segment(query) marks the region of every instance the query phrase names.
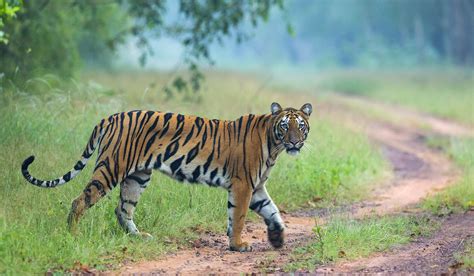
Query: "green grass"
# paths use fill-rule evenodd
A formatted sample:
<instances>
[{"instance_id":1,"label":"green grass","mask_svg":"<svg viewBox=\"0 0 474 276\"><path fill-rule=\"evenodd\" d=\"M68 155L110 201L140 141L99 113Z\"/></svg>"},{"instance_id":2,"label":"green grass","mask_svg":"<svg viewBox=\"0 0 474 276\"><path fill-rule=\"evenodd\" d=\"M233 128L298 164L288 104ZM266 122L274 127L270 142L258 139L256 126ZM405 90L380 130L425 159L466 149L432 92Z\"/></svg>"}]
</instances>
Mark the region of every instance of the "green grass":
<instances>
[{"instance_id":1,"label":"green grass","mask_svg":"<svg viewBox=\"0 0 474 276\"><path fill-rule=\"evenodd\" d=\"M285 269L287 271L294 271L302 269L312 271L318 266L326 263L344 260L351 260L368 256L374 252L385 251L397 245L408 243L415 237L428 234L436 225L435 222L426 217L394 216L396 217L373 217L360 220L356 220L349 218L336 218L324 225L314 227L314 232L315 238L313 242L306 246L298 248L291 253L291 260Z\"/></svg>"},{"instance_id":2,"label":"green grass","mask_svg":"<svg viewBox=\"0 0 474 276\"><path fill-rule=\"evenodd\" d=\"M456 70L451 71L414 71L410 72L384 71L380 72L350 71L327 74L323 74L318 82L317 87L321 90L329 90L354 95L358 95L370 97L383 101L395 104L411 107L418 110L472 125L474 121L474 72L470 71Z\"/></svg>"},{"instance_id":3,"label":"green grass","mask_svg":"<svg viewBox=\"0 0 474 276\"><path fill-rule=\"evenodd\" d=\"M85 76L80 83L70 82L64 83L52 77L29 81L27 94L5 86L0 97L0 141L0 173L3 179L0 189L0 274L42 273L46 271L64 271L80 264L99 269L106 269L115 266L124 260L150 259L181 246L186 246L202 232L207 230L225 233L227 192L219 189L179 184L158 172L153 175L151 184L139 202L136 217L138 227L154 235L155 240L145 241L127 236L119 227L113 211L118 201L118 188L87 212L79 227L78 235L72 236L66 229L66 220L72 200L81 193L91 174L93 160L73 182L59 188L47 190L28 184L21 176L20 165L24 158L32 154L37 158L31 169L32 175L47 179L59 176L71 168L82 151L94 125L102 118L116 112L138 108L195 114L213 118L234 119L245 113L268 113L271 101L280 101L282 105L298 107L308 101L308 96L300 94L278 94L269 89L262 88L261 82L248 77L224 73L210 74L201 94L178 94L170 98L159 89L167 80L159 73L130 73L109 75L96 73ZM315 198L324 198L319 204L325 205L360 199L368 187L383 175L385 163L377 151L373 150L365 136L334 125L319 118L316 112L311 121L311 131L306 150L296 158L282 154L268 182L269 191L278 205L291 210L305 205Z\"/></svg>"},{"instance_id":4,"label":"green grass","mask_svg":"<svg viewBox=\"0 0 474 276\"><path fill-rule=\"evenodd\" d=\"M454 138L448 139L444 138L431 138L429 144L436 147L444 149L452 158L455 162L462 170L462 176L458 183L439 193L426 199L422 204L423 208L429 210L435 214L440 215L447 215L452 213L465 211L474 206L474 139L464 138Z\"/></svg>"},{"instance_id":5,"label":"green grass","mask_svg":"<svg viewBox=\"0 0 474 276\"><path fill-rule=\"evenodd\" d=\"M466 241L465 242L464 250L460 252L455 253L455 258L458 263L464 268L474 268L474 238L471 238Z\"/></svg>"}]
</instances>

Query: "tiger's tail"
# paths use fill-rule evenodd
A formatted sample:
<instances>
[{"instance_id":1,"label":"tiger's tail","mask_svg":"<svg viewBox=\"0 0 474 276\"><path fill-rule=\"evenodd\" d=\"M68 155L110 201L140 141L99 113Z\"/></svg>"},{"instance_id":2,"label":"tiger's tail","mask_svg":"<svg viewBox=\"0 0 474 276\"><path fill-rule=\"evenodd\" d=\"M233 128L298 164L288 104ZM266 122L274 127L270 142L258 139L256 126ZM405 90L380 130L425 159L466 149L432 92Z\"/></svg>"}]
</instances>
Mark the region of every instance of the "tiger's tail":
<instances>
[{"instance_id":1,"label":"tiger's tail","mask_svg":"<svg viewBox=\"0 0 474 276\"><path fill-rule=\"evenodd\" d=\"M23 161L21 168L22 173L25 179L32 184L39 187L48 188L53 188L64 184L72 180L75 176L81 172L86 165L99 143L103 134L105 120L102 120L100 124L95 127L90 137L87 145L79 161L75 165L72 169L61 177L53 180L41 180L30 175L28 168L33 162L35 158L34 156L30 156Z\"/></svg>"}]
</instances>

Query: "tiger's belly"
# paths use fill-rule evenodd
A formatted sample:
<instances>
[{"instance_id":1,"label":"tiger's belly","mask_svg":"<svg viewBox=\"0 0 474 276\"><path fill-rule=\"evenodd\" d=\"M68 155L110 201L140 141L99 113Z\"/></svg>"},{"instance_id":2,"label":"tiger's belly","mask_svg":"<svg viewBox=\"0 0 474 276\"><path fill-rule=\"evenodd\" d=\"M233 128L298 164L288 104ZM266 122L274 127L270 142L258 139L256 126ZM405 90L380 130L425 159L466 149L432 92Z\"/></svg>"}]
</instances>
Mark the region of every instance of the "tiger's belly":
<instances>
[{"instance_id":1,"label":"tiger's belly","mask_svg":"<svg viewBox=\"0 0 474 276\"><path fill-rule=\"evenodd\" d=\"M200 164L183 164L182 160L178 159L171 162L162 162L159 164L155 164L154 169L158 170L163 173L176 180L187 183L195 184L205 184L212 187L221 187L225 189L228 189L230 185L230 182L228 177L222 174L222 169L216 168L210 169L204 165Z\"/></svg>"}]
</instances>

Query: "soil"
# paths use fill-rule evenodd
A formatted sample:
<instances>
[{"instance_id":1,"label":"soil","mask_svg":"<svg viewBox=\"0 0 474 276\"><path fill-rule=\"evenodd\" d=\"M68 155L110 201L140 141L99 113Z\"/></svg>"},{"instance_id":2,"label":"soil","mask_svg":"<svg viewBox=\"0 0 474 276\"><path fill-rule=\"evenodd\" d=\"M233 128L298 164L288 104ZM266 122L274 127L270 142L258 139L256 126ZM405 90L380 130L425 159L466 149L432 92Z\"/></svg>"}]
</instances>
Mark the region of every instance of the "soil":
<instances>
[{"instance_id":1,"label":"soil","mask_svg":"<svg viewBox=\"0 0 474 276\"><path fill-rule=\"evenodd\" d=\"M341 208L341 212L350 213L357 219L370 214L386 214L399 212L412 206L426 196L450 185L458 179L459 171L443 153L426 145L424 135L427 130L409 125L388 123L367 118L348 109L344 103L335 102L322 107L319 111L327 116L344 117L345 122L363 129L372 140L380 146L382 152L393 168L393 177L372 191L371 197L363 202ZM247 222L242 239L253 244L253 252L241 253L228 251L228 241L225 235L209 233L194 242L193 248L178 251L157 260L135 263L123 266L117 273L125 274L136 273L158 273L175 274L179 273L212 274L279 272L288 261L291 250L308 242L313 236L312 230L317 219L317 223L323 223L328 214L320 210L307 210L282 215L287 226L285 246L277 251L268 244L264 223ZM421 239L402 248L352 263L346 263L339 266L321 268L316 272L431 272L436 273L449 271L454 261L453 253L460 249L458 245L470 235L473 235L474 223L473 211L465 214L448 218L444 223L441 231L429 238ZM471 130L449 122L424 115L410 114L410 120L436 126L429 131L441 135L472 135ZM401 110L390 108L385 109L393 114L399 114Z\"/></svg>"}]
</instances>

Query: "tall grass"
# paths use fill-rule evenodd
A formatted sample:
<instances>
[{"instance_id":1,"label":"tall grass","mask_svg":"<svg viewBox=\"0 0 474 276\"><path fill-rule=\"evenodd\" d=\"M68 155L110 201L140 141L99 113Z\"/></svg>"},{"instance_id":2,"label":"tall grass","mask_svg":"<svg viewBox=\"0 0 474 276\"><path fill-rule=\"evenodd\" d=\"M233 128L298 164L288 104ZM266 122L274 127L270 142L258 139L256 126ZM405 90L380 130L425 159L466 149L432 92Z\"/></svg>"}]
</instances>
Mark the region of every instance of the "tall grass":
<instances>
[{"instance_id":1,"label":"tall grass","mask_svg":"<svg viewBox=\"0 0 474 276\"><path fill-rule=\"evenodd\" d=\"M411 107L415 109L468 124L474 125L474 72L467 70L452 70L450 71L413 71L409 72L391 71L375 72L357 71L341 72L323 75L320 79L317 86L322 90L329 90L348 94L365 96L392 103Z\"/></svg>"},{"instance_id":2,"label":"tall grass","mask_svg":"<svg viewBox=\"0 0 474 276\"><path fill-rule=\"evenodd\" d=\"M428 234L432 228L436 226L436 223L425 217L419 217L397 216L391 217L388 216L384 217L374 217L357 220L345 218L335 218L325 225L315 227L314 231L316 237L314 242L293 251L291 257L292 261L286 267L286 271L294 271L300 269L306 269L311 271L319 265L340 260L351 260L368 256L372 253L388 250L394 246L407 243L415 237Z\"/></svg>"},{"instance_id":3,"label":"tall grass","mask_svg":"<svg viewBox=\"0 0 474 276\"><path fill-rule=\"evenodd\" d=\"M465 139L455 138L430 138L430 144L434 146L443 148L461 168L464 173L458 183L451 187L426 199L423 203L423 207L438 215L447 215L456 212L462 212L474 207L474 139L464 138Z\"/></svg>"},{"instance_id":4,"label":"tall grass","mask_svg":"<svg viewBox=\"0 0 474 276\"><path fill-rule=\"evenodd\" d=\"M153 175L151 184L140 200L136 214L136 222L139 228L156 236L153 241L145 241L128 236L119 227L113 211L118 202L118 188L88 211L79 226L78 236L71 235L66 229L66 218L72 200L81 193L91 174L91 164L76 179L62 187L48 190L35 187L27 183L21 176L20 165L24 158L32 154L37 157L31 168L32 174L43 179L54 178L69 170L81 153L94 125L102 118L113 113L137 108L188 113L214 118L233 119L244 113L267 113L271 101L280 101L282 105L299 107L310 98L306 95L294 94L278 94L267 88L262 88L261 82L249 77L220 73L210 74L201 94L178 94L170 98L159 89L167 80L158 73L123 73L114 75L88 74L80 84L72 81L64 83L53 78L32 80L26 93L5 87L0 100L0 141L0 173L3 177L0 189L0 273L14 274L64 270L82 265L102 269L116 265L124 260L150 259L179 246L185 246L205 230L224 232L226 220L226 191L195 185L182 185L159 173ZM311 120L311 131L307 147L297 159L283 154L269 179L268 187L277 204L287 209L296 209L315 197L323 198L322 204L332 203L336 198L340 201L356 200L362 196L364 190L380 176L385 164L363 135L355 133L322 120L315 114Z\"/></svg>"}]
</instances>

